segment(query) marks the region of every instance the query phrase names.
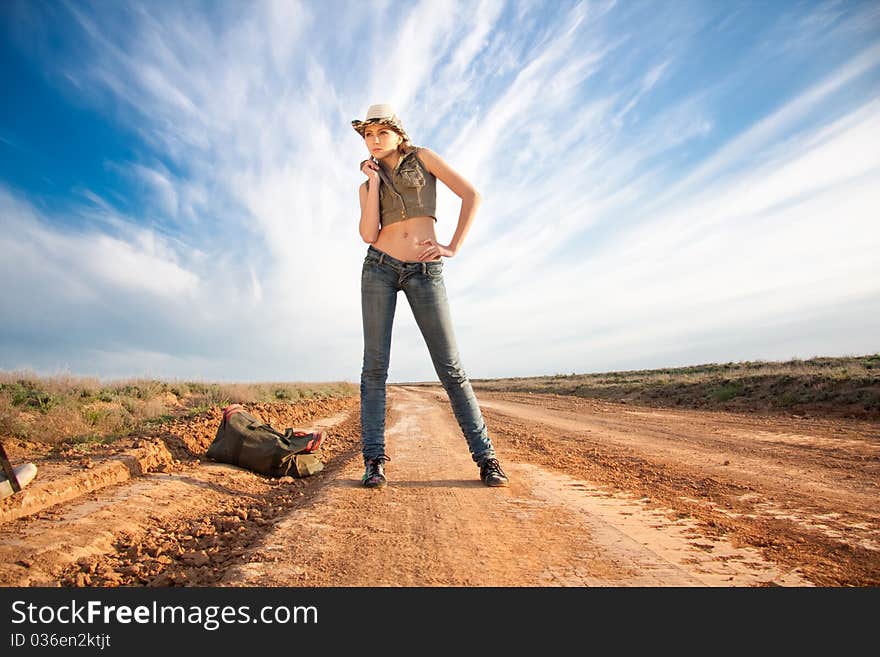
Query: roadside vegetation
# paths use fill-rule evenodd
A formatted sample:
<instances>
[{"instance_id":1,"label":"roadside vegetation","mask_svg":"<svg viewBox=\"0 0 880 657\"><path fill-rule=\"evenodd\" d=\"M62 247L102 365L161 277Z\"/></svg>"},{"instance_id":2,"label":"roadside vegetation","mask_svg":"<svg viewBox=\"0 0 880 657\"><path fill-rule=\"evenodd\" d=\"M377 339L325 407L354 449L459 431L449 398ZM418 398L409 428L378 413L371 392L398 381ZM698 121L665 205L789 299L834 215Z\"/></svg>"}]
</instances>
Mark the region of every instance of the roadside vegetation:
<instances>
[{"instance_id":1,"label":"roadside vegetation","mask_svg":"<svg viewBox=\"0 0 880 657\"><path fill-rule=\"evenodd\" d=\"M184 418L193 417L210 409L234 403L296 403L300 401L354 396L359 393L356 385L346 382L307 383L220 383L134 379L109 382L96 379L63 375L47 377L25 372L0 372L0 439L12 437L24 440L57 444L78 444L94 442L111 442L117 438Z\"/></svg>"},{"instance_id":2,"label":"roadside vegetation","mask_svg":"<svg viewBox=\"0 0 880 657\"><path fill-rule=\"evenodd\" d=\"M880 421L880 354L847 357L817 357L805 360L796 359L784 362L752 361L705 364L686 367L583 374L573 373L521 378L471 379L475 390L569 395L661 407L681 407L736 411L782 413L799 415L848 417Z\"/></svg>"},{"instance_id":3,"label":"roadside vegetation","mask_svg":"<svg viewBox=\"0 0 880 657\"><path fill-rule=\"evenodd\" d=\"M475 390L568 395L656 407L675 407L798 415L847 417L880 422L880 353L865 356L800 358L784 362L752 361L704 364L685 367L583 374L575 373L528 377L471 380ZM303 401L357 396L359 387L351 382L223 383L137 379L110 381L65 375L47 377L25 372L0 372L0 439L11 438L62 445L111 442L120 437L162 426L175 420L189 418L231 403L291 404Z\"/></svg>"}]
</instances>

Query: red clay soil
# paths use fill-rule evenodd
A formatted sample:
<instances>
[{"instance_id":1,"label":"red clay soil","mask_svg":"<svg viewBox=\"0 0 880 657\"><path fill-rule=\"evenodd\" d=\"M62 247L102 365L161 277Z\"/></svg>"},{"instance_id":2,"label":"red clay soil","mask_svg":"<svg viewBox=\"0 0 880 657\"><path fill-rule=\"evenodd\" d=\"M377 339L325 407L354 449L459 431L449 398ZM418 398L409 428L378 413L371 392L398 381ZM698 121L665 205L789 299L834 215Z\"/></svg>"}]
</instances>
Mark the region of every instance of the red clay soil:
<instances>
[{"instance_id":1,"label":"red clay soil","mask_svg":"<svg viewBox=\"0 0 880 657\"><path fill-rule=\"evenodd\" d=\"M483 486L441 388L392 387L387 418L388 486L378 491L360 487L359 407L357 398L247 407L273 426L326 430L325 470L310 477L273 479L204 459L220 418L219 410L90 452L49 453L46 447L5 439L12 463L31 461L39 465L37 479L20 494L0 501L0 586L876 586L880 583L880 427L874 423L838 418L805 418L651 408L554 395L478 393L489 431L512 484L497 490Z\"/></svg>"}]
</instances>

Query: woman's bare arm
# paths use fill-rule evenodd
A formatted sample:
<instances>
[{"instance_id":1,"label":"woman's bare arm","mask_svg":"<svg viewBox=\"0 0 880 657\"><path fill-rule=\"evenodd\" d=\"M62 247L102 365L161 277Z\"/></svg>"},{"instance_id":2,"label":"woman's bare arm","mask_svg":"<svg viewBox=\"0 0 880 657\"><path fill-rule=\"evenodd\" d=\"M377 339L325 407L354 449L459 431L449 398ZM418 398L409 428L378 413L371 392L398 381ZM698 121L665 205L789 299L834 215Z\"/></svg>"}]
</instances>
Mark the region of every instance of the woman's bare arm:
<instances>
[{"instance_id":1,"label":"woman's bare arm","mask_svg":"<svg viewBox=\"0 0 880 657\"><path fill-rule=\"evenodd\" d=\"M372 244L378 239L380 218L379 211L379 187L380 181L375 163L368 160L362 165L362 170L369 179L359 187L359 194L361 213L359 225L359 231L364 242Z\"/></svg>"},{"instance_id":2,"label":"woman's bare arm","mask_svg":"<svg viewBox=\"0 0 880 657\"><path fill-rule=\"evenodd\" d=\"M438 155L429 149L421 148L418 153L419 157L431 173L461 199L461 208L455 232L449 245L445 246L437 244L429 245L425 252L425 259L432 259L438 255L450 257L458 252L472 224L481 201L481 197L473 185L452 168Z\"/></svg>"}]
</instances>

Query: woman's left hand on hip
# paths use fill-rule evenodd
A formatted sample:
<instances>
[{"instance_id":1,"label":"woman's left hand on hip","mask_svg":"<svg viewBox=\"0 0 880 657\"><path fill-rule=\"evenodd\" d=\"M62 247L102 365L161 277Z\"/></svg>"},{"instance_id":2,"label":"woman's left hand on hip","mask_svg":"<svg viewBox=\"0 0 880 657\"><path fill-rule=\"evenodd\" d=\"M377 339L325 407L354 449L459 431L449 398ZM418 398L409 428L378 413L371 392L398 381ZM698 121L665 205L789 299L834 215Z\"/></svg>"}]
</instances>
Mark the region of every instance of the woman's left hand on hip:
<instances>
[{"instance_id":1,"label":"woman's left hand on hip","mask_svg":"<svg viewBox=\"0 0 880 657\"><path fill-rule=\"evenodd\" d=\"M425 247L419 256L419 261L428 261L435 260L439 257L451 257L455 254L449 247L438 243L436 240L429 240L420 241L421 246Z\"/></svg>"}]
</instances>

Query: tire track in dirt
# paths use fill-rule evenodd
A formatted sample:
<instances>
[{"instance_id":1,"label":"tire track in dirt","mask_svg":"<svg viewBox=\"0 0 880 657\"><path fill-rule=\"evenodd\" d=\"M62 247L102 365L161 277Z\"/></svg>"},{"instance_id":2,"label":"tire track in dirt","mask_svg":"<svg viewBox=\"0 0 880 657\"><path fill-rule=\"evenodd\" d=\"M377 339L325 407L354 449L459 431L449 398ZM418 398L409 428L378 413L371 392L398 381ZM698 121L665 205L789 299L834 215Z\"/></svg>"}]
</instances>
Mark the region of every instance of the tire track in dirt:
<instances>
[{"instance_id":1,"label":"tire track in dirt","mask_svg":"<svg viewBox=\"0 0 880 657\"><path fill-rule=\"evenodd\" d=\"M685 519L670 520L666 512L645 508L641 500L599 489L589 483L534 465L502 459L512 481L509 489L484 488L448 404L423 390L393 387L389 395L394 420L387 429L387 450L394 460L386 468L390 483L382 490L366 490L360 485L361 461L358 454L341 466L309 505L294 509L253 547L253 559L229 569L221 583L227 586L692 586L809 585L799 574L782 572L753 549L733 546L722 537L705 535Z\"/></svg>"},{"instance_id":2,"label":"tire track in dirt","mask_svg":"<svg viewBox=\"0 0 880 657\"><path fill-rule=\"evenodd\" d=\"M588 481L610 490L643 497L652 505L695 520L703 533L715 536L725 535L738 546L751 546L784 571L796 571L815 584L825 586L874 586L880 583L880 447L878 425L869 422L823 418L809 419L706 411L630 408L623 404L554 395L478 393L493 437L508 453ZM416 387L442 404L443 392L436 387Z\"/></svg>"}]
</instances>

